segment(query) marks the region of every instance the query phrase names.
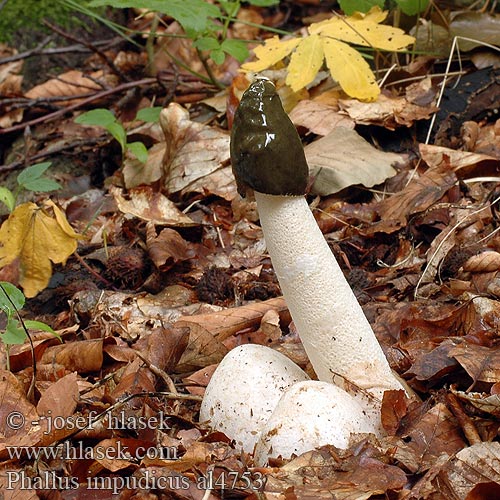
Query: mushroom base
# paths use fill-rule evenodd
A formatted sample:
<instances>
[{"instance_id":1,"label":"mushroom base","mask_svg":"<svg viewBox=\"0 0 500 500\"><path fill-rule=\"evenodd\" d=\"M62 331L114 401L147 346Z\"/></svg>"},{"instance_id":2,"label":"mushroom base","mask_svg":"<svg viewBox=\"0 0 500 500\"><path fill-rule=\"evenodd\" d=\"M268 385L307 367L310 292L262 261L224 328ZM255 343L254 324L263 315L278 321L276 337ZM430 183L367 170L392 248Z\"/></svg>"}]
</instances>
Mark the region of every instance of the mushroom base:
<instances>
[{"instance_id":1,"label":"mushroom base","mask_svg":"<svg viewBox=\"0 0 500 500\"><path fill-rule=\"evenodd\" d=\"M373 433L380 436L379 425L380 416L368 415L354 398L342 389L330 383L309 380L306 374L288 358L268 347L249 344L235 348L225 357L214 373L207 387L200 411L200 422L208 424L212 429L222 431L243 451L251 453L255 450L254 458L257 465L264 466L270 458L282 458L287 459L326 444L330 444L343 449L348 447L352 436L361 433Z\"/></svg>"}]
</instances>

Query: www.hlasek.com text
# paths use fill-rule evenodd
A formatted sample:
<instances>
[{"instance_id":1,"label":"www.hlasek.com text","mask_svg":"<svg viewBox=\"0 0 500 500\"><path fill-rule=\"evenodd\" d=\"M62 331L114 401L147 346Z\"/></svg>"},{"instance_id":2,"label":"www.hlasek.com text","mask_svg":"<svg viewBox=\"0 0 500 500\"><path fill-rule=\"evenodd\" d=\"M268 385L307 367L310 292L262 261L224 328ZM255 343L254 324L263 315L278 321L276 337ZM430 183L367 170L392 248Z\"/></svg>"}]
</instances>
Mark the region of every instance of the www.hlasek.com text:
<instances>
[{"instance_id":1,"label":"www.hlasek.com text","mask_svg":"<svg viewBox=\"0 0 500 500\"><path fill-rule=\"evenodd\" d=\"M135 460L139 461L146 458L150 459L177 460L177 449L174 447L167 447L157 446L147 447L141 446L131 449L118 440L111 446L95 445L97 446L85 446L81 440L75 446L68 441L55 446L35 447L14 447L10 446L6 447L10 460L17 460L23 459L48 461L53 459L74 460Z\"/></svg>"}]
</instances>

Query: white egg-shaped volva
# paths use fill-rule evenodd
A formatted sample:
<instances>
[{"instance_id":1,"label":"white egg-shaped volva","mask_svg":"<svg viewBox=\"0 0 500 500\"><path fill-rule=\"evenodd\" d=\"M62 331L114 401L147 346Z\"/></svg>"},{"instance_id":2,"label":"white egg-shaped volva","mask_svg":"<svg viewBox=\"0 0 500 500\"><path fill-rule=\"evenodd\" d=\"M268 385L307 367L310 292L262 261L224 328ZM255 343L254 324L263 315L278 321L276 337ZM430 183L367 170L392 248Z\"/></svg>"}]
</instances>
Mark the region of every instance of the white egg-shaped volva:
<instances>
[{"instance_id":1,"label":"white egg-shaped volva","mask_svg":"<svg viewBox=\"0 0 500 500\"><path fill-rule=\"evenodd\" d=\"M258 466L262 466L266 464L269 458L290 458L294 455L299 455L323 445L330 444L342 449L348 449L352 435L362 433L371 433L378 434L376 423L372 422L355 399L341 388L329 383L309 380L295 384L284 393L271 416L263 427L261 435L255 449L255 460Z\"/></svg>"},{"instance_id":2,"label":"white egg-shaped volva","mask_svg":"<svg viewBox=\"0 0 500 500\"><path fill-rule=\"evenodd\" d=\"M200 411L200 422L208 424L213 430L222 432L236 443L237 447L251 454L262 429L274 410L284 392L295 383L309 379L306 373L284 355L270 348L259 345L249 344L234 348L223 359L212 376L205 392Z\"/></svg>"}]
</instances>

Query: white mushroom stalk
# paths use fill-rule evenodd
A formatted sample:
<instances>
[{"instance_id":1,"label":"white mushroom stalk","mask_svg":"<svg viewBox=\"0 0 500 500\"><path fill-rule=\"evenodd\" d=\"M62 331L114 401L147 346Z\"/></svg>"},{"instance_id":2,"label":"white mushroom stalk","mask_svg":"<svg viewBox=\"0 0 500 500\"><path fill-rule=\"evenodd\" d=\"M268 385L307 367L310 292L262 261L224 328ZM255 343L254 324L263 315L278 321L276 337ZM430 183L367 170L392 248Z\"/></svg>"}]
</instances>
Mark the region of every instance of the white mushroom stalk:
<instances>
[{"instance_id":1,"label":"white mushroom stalk","mask_svg":"<svg viewBox=\"0 0 500 500\"><path fill-rule=\"evenodd\" d=\"M393 374L371 327L316 222L304 197L276 196L254 192L268 251L284 297L302 342L319 380L335 383L346 388L343 380L351 382L356 386L367 391L380 400L385 390L402 388L401 384Z\"/></svg>"},{"instance_id":2,"label":"white mushroom stalk","mask_svg":"<svg viewBox=\"0 0 500 500\"><path fill-rule=\"evenodd\" d=\"M373 331L316 222L304 196L308 178L308 169L300 139L293 125L284 111L274 86L270 81L262 79L254 82L244 94L235 116L231 139L231 161L240 194L254 193L268 251L286 302L302 342L320 382L307 381L275 352L265 347L257 351L247 346L240 347L235 355L229 354L212 376L201 407L200 419L221 430L251 453L256 442L256 462L262 465L269 457L287 457L327 443L346 448L353 433L373 432L382 435L380 407L384 391L404 388L398 378L393 374ZM274 410L270 416L269 405L260 410L259 397L271 400ZM285 382L274 386L269 380L280 380L280 372ZM236 419L238 426L227 425L226 418ZM249 370L249 363L252 357L256 370ZM248 388L257 392L249 399ZM272 366L272 370L262 370L262 366ZM238 389L243 380L243 390Z\"/></svg>"}]
</instances>

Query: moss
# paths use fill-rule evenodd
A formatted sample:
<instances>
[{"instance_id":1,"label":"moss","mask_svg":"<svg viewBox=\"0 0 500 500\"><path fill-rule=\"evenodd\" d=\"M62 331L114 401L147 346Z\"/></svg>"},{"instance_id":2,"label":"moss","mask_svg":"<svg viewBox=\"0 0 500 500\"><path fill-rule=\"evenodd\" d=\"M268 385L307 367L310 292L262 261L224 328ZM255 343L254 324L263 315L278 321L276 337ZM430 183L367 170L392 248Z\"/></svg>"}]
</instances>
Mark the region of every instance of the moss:
<instances>
[{"instance_id":1,"label":"moss","mask_svg":"<svg viewBox=\"0 0 500 500\"><path fill-rule=\"evenodd\" d=\"M0 11L0 42L11 42L15 35L21 33L26 34L33 30L38 30L43 29L42 20L47 19L61 26L66 27L78 23L78 19L75 17L74 12L64 1L58 0L7 0ZM80 2L81 5L87 2ZM21 38L25 39L25 35Z\"/></svg>"}]
</instances>

